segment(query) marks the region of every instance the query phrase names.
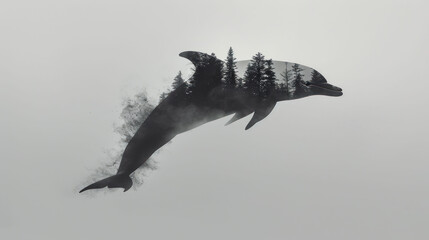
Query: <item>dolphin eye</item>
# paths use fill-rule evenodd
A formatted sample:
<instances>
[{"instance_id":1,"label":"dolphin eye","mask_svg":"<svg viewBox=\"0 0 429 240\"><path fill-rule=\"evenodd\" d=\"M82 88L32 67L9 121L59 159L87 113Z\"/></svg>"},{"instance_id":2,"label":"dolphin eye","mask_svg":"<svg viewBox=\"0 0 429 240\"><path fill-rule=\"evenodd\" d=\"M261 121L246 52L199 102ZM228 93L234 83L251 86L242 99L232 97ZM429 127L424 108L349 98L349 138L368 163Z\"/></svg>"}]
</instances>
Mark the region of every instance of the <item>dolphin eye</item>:
<instances>
[{"instance_id":1,"label":"dolphin eye","mask_svg":"<svg viewBox=\"0 0 429 240\"><path fill-rule=\"evenodd\" d=\"M309 86L311 83L307 81L304 81L304 84L307 86Z\"/></svg>"}]
</instances>

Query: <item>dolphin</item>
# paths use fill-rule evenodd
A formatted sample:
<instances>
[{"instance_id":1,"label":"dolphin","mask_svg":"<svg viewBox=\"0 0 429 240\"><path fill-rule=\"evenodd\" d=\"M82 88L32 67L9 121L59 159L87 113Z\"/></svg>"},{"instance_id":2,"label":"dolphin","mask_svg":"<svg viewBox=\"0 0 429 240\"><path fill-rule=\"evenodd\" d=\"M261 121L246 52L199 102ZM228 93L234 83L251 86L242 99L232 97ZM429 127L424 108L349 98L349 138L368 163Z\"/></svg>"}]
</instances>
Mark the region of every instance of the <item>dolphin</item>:
<instances>
[{"instance_id":1,"label":"dolphin","mask_svg":"<svg viewBox=\"0 0 429 240\"><path fill-rule=\"evenodd\" d=\"M133 183L130 175L144 163L152 154L179 134L190 130L208 122L233 114L233 117L225 124L227 125L253 113L252 118L245 128L247 130L270 114L277 102L296 99L314 95L337 96L342 96L342 89L328 83L324 77L314 69L301 65L297 65L304 73L294 80L295 88L293 92L287 89L274 90L263 96L250 92L247 87L225 86L222 81L223 73L222 68L224 63L213 55L192 51L185 51L178 55L185 58L194 64L194 73L189 80L170 93L158 105L149 115L131 139L123 152L121 162L116 174L94 183L84 188L80 192L92 189L105 188L123 188L124 192L130 189ZM288 75L287 65L293 67L294 63L274 61L275 73L278 76L283 68ZM237 66L238 75L243 74L245 66L249 66L252 61L238 61ZM312 75L308 78L310 70Z\"/></svg>"}]
</instances>

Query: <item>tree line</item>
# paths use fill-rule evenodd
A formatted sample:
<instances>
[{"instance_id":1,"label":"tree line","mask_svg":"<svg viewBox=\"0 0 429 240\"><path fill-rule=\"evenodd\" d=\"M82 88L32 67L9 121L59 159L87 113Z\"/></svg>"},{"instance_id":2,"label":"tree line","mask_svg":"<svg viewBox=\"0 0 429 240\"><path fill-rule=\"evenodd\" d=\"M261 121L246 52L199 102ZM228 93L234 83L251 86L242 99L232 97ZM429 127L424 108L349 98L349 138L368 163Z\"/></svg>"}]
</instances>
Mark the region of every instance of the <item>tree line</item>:
<instances>
[{"instance_id":1,"label":"tree line","mask_svg":"<svg viewBox=\"0 0 429 240\"><path fill-rule=\"evenodd\" d=\"M205 72L196 67L194 74L187 83L183 78L180 70L175 77L171 86L171 91L175 90L185 82L187 85L187 93L192 94L204 93L204 89L208 89L215 86L220 85L226 88L242 88L250 94L264 98L276 91L282 92L289 95L293 95L300 91L305 91L304 70L298 63L291 64L286 62L283 70L280 75L281 79L277 79L274 66L272 59L266 59L264 55L259 52L254 55L247 66L243 77L239 77L237 71L237 63L231 46L228 51L224 64L222 61L215 62L215 76L213 77L213 71L211 76L214 80L212 83L206 84L204 80L201 81L197 80L205 77ZM311 81L318 81L323 77L314 69L311 73ZM162 100L168 95L170 90L161 94L160 99ZM207 58L202 60L211 63L208 61L216 61L211 58ZM211 56L215 56L213 53Z\"/></svg>"}]
</instances>

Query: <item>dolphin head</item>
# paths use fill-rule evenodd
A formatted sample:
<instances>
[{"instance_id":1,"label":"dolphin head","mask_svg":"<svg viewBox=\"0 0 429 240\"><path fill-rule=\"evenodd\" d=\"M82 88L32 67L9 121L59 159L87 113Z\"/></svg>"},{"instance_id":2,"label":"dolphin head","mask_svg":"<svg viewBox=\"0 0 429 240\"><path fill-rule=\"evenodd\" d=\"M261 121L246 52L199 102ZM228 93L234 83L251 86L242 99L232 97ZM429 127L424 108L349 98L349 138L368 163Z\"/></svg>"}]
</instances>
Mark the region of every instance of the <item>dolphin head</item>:
<instances>
[{"instance_id":1,"label":"dolphin head","mask_svg":"<svg viewBox=\"0 0 429 240\"><path fill-rule=\"evenodd\" d=\"M311 79L308 81L301 81L300 84L303 88L306 94L306 96L316 95L335 96L343 96L342 89L336 86L329 84L323 75L322 75L317 71L313 69Z\"/></svg>"},{"instance_id":2,"label":"dolphin head","mask_svg":"<svg viewBox=\"0 0 429 240\"><path fill-rule=\"evenodd\" d=\"M294 89L290 91L281 91L278 97L279 101L288 100L306 97L314 95L321 95L337 97L343 95L341 88L328 83L324 76L317 71L313 69L309 68L311 71L311 75L309 79L295 79L295 83L293 81Z\"/></svg>"}]
</instances>

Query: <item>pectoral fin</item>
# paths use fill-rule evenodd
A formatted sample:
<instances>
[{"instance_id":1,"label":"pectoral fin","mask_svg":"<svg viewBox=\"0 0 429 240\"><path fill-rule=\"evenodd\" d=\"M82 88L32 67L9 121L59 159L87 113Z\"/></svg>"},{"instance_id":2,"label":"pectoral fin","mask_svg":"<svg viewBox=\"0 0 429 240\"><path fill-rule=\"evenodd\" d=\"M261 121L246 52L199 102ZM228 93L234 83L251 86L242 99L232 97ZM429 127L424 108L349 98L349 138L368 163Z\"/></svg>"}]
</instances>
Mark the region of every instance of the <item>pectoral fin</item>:
<instances>
[{"instance_id":1,"label":"pectoral fin","mask_svg":"<svg viewBox=\"0 0 429 240\"><path fill-rule=\"evenodd\" d=\"M253 125L262 120L271 113L276 104L276 102L274 101L266 101L268 102L264 102L256 109L254 114L252 118L245 128L245 130L247 130L253 126Z\"/></svg>"},{"instance_id":2,"label":"pectoral fin","mask_svg":"<svg viewBox=\"0 0 429 240\"><path fill-rule=\"evenodd\" d=\"M225 124L225 126L230 124L238 120L247 116L253 112L255 110L251 109L246 109L246 110L238 112L236 112L232 118Z\"/></svg>"}]
</instances>

